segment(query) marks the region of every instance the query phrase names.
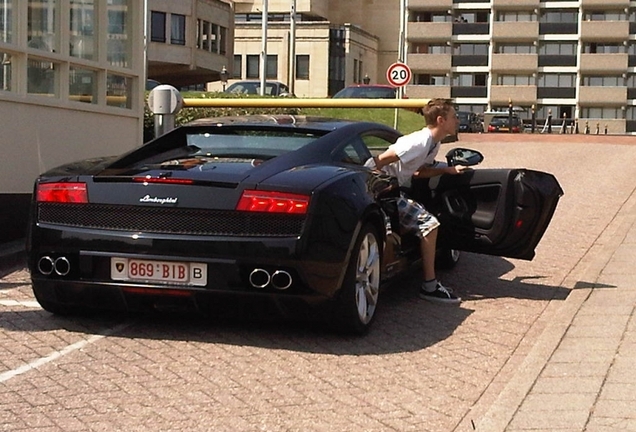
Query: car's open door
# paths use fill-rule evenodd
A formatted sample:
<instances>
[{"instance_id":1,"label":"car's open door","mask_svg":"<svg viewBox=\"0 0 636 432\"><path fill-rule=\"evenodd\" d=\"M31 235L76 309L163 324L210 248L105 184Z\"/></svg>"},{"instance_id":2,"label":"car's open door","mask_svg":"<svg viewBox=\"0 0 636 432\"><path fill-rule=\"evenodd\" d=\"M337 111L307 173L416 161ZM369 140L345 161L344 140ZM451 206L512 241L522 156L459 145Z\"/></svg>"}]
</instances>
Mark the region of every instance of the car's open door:
<instances>
[{"instance_id":1,"label":"car's open door","mask_svg":"<svg viewBox=\"0 0 636 432\"><path fill-rule=\"evenodd\" d=\"M428 179L417 179L413 181L412 192L413 198L423 203L428 210L437 216L441 223L439 241L442 247L499 256L531 260L535 253L535 248L543 235L554 213L558 201L563 192L555 177L547 173L524 169L476 169L466 171L459 175L445 175Z\"/></svg>"}]
</instances>

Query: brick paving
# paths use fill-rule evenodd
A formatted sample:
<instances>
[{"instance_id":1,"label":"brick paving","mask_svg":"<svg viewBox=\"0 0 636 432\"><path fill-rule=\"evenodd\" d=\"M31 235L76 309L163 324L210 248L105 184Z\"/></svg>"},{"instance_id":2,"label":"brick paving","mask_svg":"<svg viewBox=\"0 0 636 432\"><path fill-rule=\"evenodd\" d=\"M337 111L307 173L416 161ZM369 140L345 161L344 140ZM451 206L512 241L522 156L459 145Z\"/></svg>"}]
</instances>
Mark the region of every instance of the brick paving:
<instances>
[{"instance_id":1,"label":"brick paving","mask_svg":"<svg viewBox=\"0 0 636 432\"><path fill-rule=\"evenodd\" d=\"M532 263L465 253L455 271L441 275L465 300L458 309L429 304L417 299L415 278L385 293L373 331L364 338L342 337L308 325L285 322L221 322L174 315L55 317L34 306L27 274L22 268L0 278L0 430L85 431L189 430L194 431L428 431L511 430L634 430L634 419L629 407L635 397L633 375L629 369L634 363L636 325L634 321L633 250L636 246L634 187L636 137L493 135L462 135L458 144L484 151L486 167L525 166L555 173L566 193Z\"/></svg>"}]
</instances>

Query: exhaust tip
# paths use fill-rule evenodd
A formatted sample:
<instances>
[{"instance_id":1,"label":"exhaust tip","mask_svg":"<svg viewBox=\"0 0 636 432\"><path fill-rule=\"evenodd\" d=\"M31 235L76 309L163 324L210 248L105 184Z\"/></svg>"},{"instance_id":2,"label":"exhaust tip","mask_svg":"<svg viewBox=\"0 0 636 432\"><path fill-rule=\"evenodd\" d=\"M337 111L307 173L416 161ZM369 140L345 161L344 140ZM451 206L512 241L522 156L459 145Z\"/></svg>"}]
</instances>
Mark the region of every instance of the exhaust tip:
<instances>
[{"instance_id":1,"label":"exhaust tip","mask_svg":"<svg viewBox=\"0 0 636 432\"><path fill-rule=\"evenodd\" d=\"M37 267L40 273L44 275L49 275L53 272L54 268L54 262L52 258L48 256L44 256L40 258L38 262Z\"/></svg>"},{"instance_id":2,"label":"exhaust tip","mask_svg":"<svg viewBox=\"0 0 636 432\"><path fill-rule=\"evenodd\" d=\"M274 287L279 290L283 290L287 289L291 286L292 282L292 278L290 274L286 271L282 270L277 270L272 274L271 278L271 282Z\"/></svg>"},{"instance_id":3,"label":"exhaust tip","mask_svg":"<svg viewBox=\"0 0 636 432\"><path fill-rule=\"evenodd\" d=\"M257 268L250 273L249 277L249 281L252 286L260 289L265 288L269 284L271 279L270 274L266 270Z\"/></svg>"},{"instance_id":4,"label":"exhaust tip","mask_svg":"<svg viewBox=\"0 0 636 432\"><path fill-rule=\"evenodd\" d=\"M55 273L61 276L63 276L67 275L70 271L70 263L67 258L63 257L59 257L54 261L54 265Z\"/></svg>"}]
</instances>

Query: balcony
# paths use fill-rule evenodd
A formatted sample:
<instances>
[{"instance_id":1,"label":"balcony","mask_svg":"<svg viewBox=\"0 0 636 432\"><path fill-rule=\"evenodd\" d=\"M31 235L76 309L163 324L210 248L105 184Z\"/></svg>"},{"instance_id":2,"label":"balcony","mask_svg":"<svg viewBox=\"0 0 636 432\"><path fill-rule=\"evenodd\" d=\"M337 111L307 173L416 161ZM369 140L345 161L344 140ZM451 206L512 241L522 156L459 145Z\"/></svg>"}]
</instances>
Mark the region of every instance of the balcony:
<instances>
[{"instance_id":1,"label":"balcony","mask_svg":"<svg viewBox=\"0 0 636 432\"><path fill-rule=\"evenodd\" d=\"M539 23L539 34L543 35L550 34L578 34L578 23Z\"/></svg>"},{"instance_id":2,"label":"balcony","mask_svg":"<svg viewBox=\"0 0 636 432\"><path fill-rule=\"evenodd\" d=\"M511 99L513 105L529 106L536 103L537 99L537 86L519 86L497 85L493 85L491 88L490 101L492 105L507 105Z\"/></svg>"},{"instance_id":3,"label":"balcony","mask_svg":"<svg viewBox=\"0 0 636 432\"><path fill-rule=\"evenodd\" d=\"M538 66L541 67L557 66L561 67L576 66L577 64L577 55L539 55L538 60Z\"/></svg>"},{"instance_id":4,"label":"balcony","mask_svg":"<svg viewBox=\"0 0 636 432\"><path fill-rule=\"evenodd\" d=\"M454 23L452 27L452 31L453 35L487 35L489 32L489 23Z\"/></svg>"},{"instance_id":5,"label":"balcony","mask_svg":"<svg viewBox=\"0 0 636 432\"><path fill-rule=\"evenodd\" d=\"M605 105L626 105L627 101L627 87L588 86L581 86L579 90L579 103L582 105L592 106Z\"/></svg>"},{"instance_id":6,"label":"balcony","mask_svg":"<svg viewBox=\"0 0 636 432\"><path fill-rule=\"evenodd\" d=\"M493 54L491 67L494 72L498 72L502 71L509 72L526 72L533 73L537 71L538 65L538 54Z\"/></svg>"},{"instance_id":7,"label":"balcony","mask_svg":"<svg viewBox=\"0 0 636 432\"><path fill-rule=\"evenodd\" d=\"M585 21L581 23L581 40L586 41L604 42L615 41L622 42L628 40L630 35L630 23L627 21Z\"/></svg>"},{"instance_id":8,"label":"balcony","mask_svg":"<svg viewBox=\"0 0 636 432\"><path fill-rule=\"evenodd\" d=\"M529 41L535 41L538 39L539 29L539 24L536 22L494 22L492 39L498 42L507 41L514 42Z\"/></svg>"},{"instance_id":9,"label":"balcony","mask_svg":"<svg viewBox=\"0 0 636 432\"><path fill-rule=\"evenodd\" d=\"M452 23L428 22L409 22L407 32L409 41L430 42L437 41L446 42L451 40L452 34Z\"/></svg>"},{"instance_id":10,"label":"balcony","mask_svg":"<svg viewBox=\"0 0 636 432\"><path fill-rule=\"evenodd\" d=\"M452 98L464 97L469 98L487 98L487 87L452 87L450 92Z\"/></svg>"},{"instance_id":11,"label":"balcony","mask_svg":"<svg viewBox=\"0 0 636 432\"><path fill-rule=\"evenodd\" d=\"M466 66L471 66L475 67L484 66L488 66L488 55L453 55L452 58L451 63L453 67Z\"/></svg>"},{"instance_id":12,"label":"balcony","mask_svg":"<svg viewBox=\"0 0 636 432\"><path fill-rule=\"evenodd\" d=\"M406 93L409 98L440 98L449 99L451 96L451 91L449 86L442 86L420 85L408 85L406 88Z\"/></svg>"},{"instance_id":13,"label":"balcony","mask_svg":"<svg viewBox=\"0 0 636 432\"><path fill-rule=\"evenodd\" d=\"M452 9L453 1L451 0L409 0L408 5L409 9L420 10L447 10Z\"/></svg>"},{"instance_id":14,"label":"balcony","mask_svg":"<svg viewBox=\"0 0 636 432\"><path fill-rule=\"evenodd\" d=\"M540 0L493 0L493 8L497 10L507 9L514 10L521 10L538 9L540 6Z\"/></svg>"},{"instance_id":15,"label":"balcony","mask_svg":"<svg viewBox=\"0 0 636 432\"><path fill-rule=\"evenodd\" d=\"M450 71L451 67L451 60L452 56L449 54L408 54L408 65L415 73L424 73L441 72L446 73Z\"/></svg>"},{"instance_id":16,"label":"balcony","mask_svg":"<svg viewBox=\"0 0 636 432\"><path fill-rule=\"evenodd\" d=\"M583 9L597 7L601 9L620 8L628 8L630 5L630 0L581 0L581 5Z\"/></svg>"},{"instance_id":17,"label":"balcony","mask_svg":"<svg viewBox=\"0 0 636 432\"><path fill-rule=\"evenodd\" d=\"M581 72L587 73L592 72L609 73L614 72L625 73L628 65L628 54L581 54L581 62L580 66Z\"/></svg>"},{"instance_id":18,"label":"balcony","mask_svg":"<svg viewBox=\"0 0 636 432\"><path fill-rule=\"evenodd\" d=\"M537 87L537 99L576 99L576 88L572 87Z\"/></svg>"}]
</instances>

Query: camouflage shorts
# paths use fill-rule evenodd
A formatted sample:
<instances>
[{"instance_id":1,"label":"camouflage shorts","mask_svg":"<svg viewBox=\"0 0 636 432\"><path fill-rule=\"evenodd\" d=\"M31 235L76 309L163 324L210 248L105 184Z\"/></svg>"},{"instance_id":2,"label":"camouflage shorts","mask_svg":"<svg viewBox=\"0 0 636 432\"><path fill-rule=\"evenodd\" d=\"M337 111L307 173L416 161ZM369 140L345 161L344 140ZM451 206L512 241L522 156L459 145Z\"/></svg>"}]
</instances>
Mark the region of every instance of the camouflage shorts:
<instances>
[{"instance_id":1,"label":"camouflage shorts","mask_svg":"<svg viewBox=\"0 0 636 432\"><path fill-rule=\"evenodd\" d=\"M421 238L425 237L432 231L440 225L439 221L419 203L403 196L401 196L397 202L398 211L400 222L402 229L408 232L413 232Z\"/></svg>"}]
</instances>

